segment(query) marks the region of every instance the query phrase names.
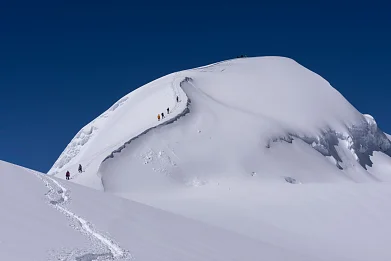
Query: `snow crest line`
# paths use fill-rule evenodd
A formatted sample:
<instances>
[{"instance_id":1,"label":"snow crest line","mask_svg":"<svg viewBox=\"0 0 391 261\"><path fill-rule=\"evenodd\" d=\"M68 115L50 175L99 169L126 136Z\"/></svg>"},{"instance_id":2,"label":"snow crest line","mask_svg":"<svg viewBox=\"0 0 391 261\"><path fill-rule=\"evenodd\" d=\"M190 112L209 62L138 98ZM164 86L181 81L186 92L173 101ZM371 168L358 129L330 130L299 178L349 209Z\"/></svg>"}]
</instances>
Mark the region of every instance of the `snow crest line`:
<instances>
[{"instance_id":1,"label":"snow crest line","mask_svg":"<svg viewBox=\"0 0 391 261\"><path fill-rule=\"evenodd\" d=\"M133 141L148 133L150 131L159 127L174 123L176 121L190 112L189 105L190 107L191 101L189 97L188 97L184 91L182 92L184 92L187 99L187 101L185 109L180 113L174 117L160 124L159 124L147 129L138 135L126 142L120 147L109 154L102 162L102 163L111 158L114 158L114 154L116 153L120 153L125 147ZM184 77L186 78L179 83L181 87L183 83L192 81L192 78L186 77Z\"/></svg>"},{"instance_id":2,"label":"snow crest line","mask_svg":"<svg viewBox=\"0 0 391 261\"><path fill-rule=\"evenodd\" d=\"M63 204L69 203L69 198L67 194L67 189L59 183L59 182L52 178L47 176L43 178L42 174L34 173L36 176L44 182L46 187L49 188L48 198L51 199L49 194L55 192L61 196L61 199L55 200L51 200L50 202L56 209L77 221L85 232L92 237L96 238L102 245L109 249L110 253L110 259L117 259L126 257L130 257L120 246L116 244L111 240L102 235L95 231L90 223L76 214L64 207ZM52 186L48 180L49 180L59 188L57 190Z\"/></svg>"}]
</instances>

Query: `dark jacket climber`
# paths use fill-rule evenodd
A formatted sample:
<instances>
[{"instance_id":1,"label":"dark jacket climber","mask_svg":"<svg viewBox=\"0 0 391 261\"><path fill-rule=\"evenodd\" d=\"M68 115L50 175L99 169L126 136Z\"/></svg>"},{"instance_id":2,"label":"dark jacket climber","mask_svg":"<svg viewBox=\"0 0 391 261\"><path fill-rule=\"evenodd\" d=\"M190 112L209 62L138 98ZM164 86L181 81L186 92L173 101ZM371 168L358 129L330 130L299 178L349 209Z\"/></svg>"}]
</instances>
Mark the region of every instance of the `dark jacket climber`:
<instances>
[{"instance_id":1,"label":"dark jacket climber","mask_svg":"<svg viewBox=\"0 0 391 261\"><path fill-rule=\"evenodd\" d=\"M82 171L82 166L83 165L79 164L79 167L78 170L80 174Z\"/></svg>"},{"instance_id":2,"label":"dark jacket climber","mask_svg":"<svg viewBox=\"0 0 391 261\"><path fill-rule=\"evenodd\" d=\"M167 108L167 114L169 114L169 108Z\"/></svg>"},{"instance_id":3,"label":"dark jacket climber","mask_svg":"<svg viewBox=\"0 0 391 261\"><path fill-rule=\"evenodd\" d=\"M162 114L161 112L162 118L163 119L165 117L163 112Z\"/></svg>"},{"instance_id":4,"label":"dark jacket climber","mask_svg":"<svg viewBox=\"0 0 391 261\"><path fill-rule=\"evenodd\" d=\"M177 95L176 100L178 103L179 101L179 97Z\"/></svg>"},{"instance_id":5,"label":"dark jacket climber","mask_svg":"<svg viewBox=\"0 0 391 261\"><path fill-rule=\"evenodd\" d=\"M68 170L66 173L66 179L69 180L70 178L70 172Z\"/></svg>"}]
</instances>

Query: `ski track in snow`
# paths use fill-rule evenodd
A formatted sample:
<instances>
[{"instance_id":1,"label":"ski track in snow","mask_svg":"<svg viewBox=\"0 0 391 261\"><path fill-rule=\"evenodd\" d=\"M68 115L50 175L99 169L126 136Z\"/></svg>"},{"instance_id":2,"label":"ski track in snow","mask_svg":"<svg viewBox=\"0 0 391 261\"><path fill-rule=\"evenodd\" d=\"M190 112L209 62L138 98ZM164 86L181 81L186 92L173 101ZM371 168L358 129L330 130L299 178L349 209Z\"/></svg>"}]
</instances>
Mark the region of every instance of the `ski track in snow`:
<instances>
[{"instance_id":1,"label":"ski track in snow","mask_svg":"<svg viewBox=\"0 0 391 261\"><path fill-rule=\"evenodd\" d=\"M124 250L118 245L108 238L99 233L93 229L92 225L86 220L64 207L64 203L65 204L70 201L67 193L67 189L54 179L47 176L43 177L43 175L38 173L33 173L44 182L46 187L49 189L49 193L47 195L50 200L50 202L56 209L75 220L80 225L81 229L85 232L91 237L96 239L100 242L103 247L108 249L110 253L99 254L95 254L89 253L75 259L89 261L96 260L100 257L109 257L106 259L112 260L116 260L124 258L127 260L133 260L133 258ZM52 200L50 196L50 192L54 192L58 195L60 195L60 199ZM51 182L59 189L56 189L49 183Z\"/></svg>"}]
</instances>

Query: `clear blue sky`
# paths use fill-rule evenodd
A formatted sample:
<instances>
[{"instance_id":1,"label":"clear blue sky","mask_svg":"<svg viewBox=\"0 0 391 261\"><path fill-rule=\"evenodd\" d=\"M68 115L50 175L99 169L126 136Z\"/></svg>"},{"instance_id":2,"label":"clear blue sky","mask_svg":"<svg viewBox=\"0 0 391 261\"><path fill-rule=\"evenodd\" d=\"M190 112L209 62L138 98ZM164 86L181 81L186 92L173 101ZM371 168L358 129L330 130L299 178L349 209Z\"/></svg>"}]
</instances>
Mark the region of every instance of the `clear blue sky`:
<instances>
[{"instance_id":1,"label":"clear blue sky","mask_svg":"<svg viewBox=\"0 0 391 261\"><path fill-rule=\"evenodd\" d=\"M125 94L147 82L174 71L195 67L245 54L252 56L275 55L290 57L324 77L336 88L360 111L374 116L384 131L391 132L390 109L389 100L391 89L391 34L390 6L375 6L375 2L366 5L355 2L345 3L317 3L313 1L302 4L296 1L256 4L243 1L190 1L49 1L14 1L2 0L0 4L0 105L1 112L0 135L0 159L45 172L48 170L78 130L105 110Z\"/></svg>"}]
</instances>

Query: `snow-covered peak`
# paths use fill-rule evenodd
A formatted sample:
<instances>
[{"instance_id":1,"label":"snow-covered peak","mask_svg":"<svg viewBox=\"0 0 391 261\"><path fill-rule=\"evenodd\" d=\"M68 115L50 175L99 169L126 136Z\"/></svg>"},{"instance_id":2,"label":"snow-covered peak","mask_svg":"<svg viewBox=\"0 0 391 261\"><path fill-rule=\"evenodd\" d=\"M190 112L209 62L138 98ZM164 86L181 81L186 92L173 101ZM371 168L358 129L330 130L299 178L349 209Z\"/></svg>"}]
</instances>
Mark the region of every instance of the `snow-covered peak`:
<instances>
[{"instance_id":1,"label":"snow-covered peak","mask_svg":"<svg viewBox=\"0 0 391 261\"><path fill-rule=\"evenodd\" d=\"M335 89L322 77L302 66L292 59L280 57L261 57L257 58L237 59L197 69L187 73L194 81L199 89L219 102L232 108L265 120L289 132L315 133L328 128L337 129L341 131L346 130L345 127L364 120L361 114Z\"/></svg>"},{"instance_id":2,"label":"snow-covered peak","mask_svg":"<svg viewBox=\"0 0 391 261\"><path fill-rule=\"evenodd\" d=\"M371 177L365 168L372 165L371 156L375 150L389 154L390 142L369 116L362 115L335 89L325 79L290 59L281 57L257 57L230 60L167 75L141 87L122 98L108 110L81 130L70 143L49 172L63 178L66 170L71 171L72 181L100 189L133 191L159 188L170 189L173 183L201 185L222 177L240 176L255 173L264 179L304 182L344 181L348 180L363 181L382 179L387 177ZM78 174L77 169L78 163L83 165L85 172ZM157 115L165 112L165 118L158 120Z\"/></svg>"}]
</instances>

